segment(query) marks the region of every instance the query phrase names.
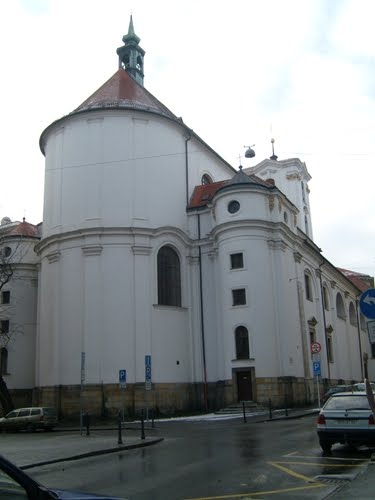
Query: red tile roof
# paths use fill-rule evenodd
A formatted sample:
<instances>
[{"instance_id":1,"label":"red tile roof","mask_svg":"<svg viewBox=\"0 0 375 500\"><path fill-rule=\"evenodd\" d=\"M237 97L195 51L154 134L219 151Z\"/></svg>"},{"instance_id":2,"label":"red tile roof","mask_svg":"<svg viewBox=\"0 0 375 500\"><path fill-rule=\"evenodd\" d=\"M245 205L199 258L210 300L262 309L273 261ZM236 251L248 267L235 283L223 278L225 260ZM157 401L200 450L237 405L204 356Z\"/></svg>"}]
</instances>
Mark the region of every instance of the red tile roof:
<instances>
[{"instance_id":1,"label":"red tile roof","mask_svg":"<svg viewBox=\"0 0 375 500\"><path fill-rule=\"evenodd\" d=\"M372 287L374 283L374 278L370 276L365 274L361 274L356 272L340 268L337 268L341 273L345 275L359 290L363 292Z\"/></svg>"},{"instance_id":2,"label":"red tile roof","mask_svg":"<svg viewBox=\"0 0 375 500\"><path fill-rule=\"evenodd\" d=\"M200 208L205 206L210 203L216 193L219 189L225 185L231 183L229 178L228 180L220 181L208 184L200 185L196 186L191 197L190 202L188 208L192 209L196 208ZM265 181L254 175L250 175L249 178L253 183L262 185L269 188L274 186L270 183Z\"/></svg>"},{"instance_id":3,"label":"red tile roof","mask_svg":"<svg viewBox=\"0 0 375 500\"><path fill-rule=\"evenodd\" d=\"M120 68L114 75L76 109L72 113L91 109L116 108L129 108L149 111L166 116L174 119L178 119L172 112L142 86L135 81L127 72Z\"/></svg>"},{"instance_id":4,"label":"red tile roof","mask_svg":"<svg viewBox=\"0 0 375 500\"><path fill-rule=\"evenodd\" d=\"M229 181L225 180L226 181L221 181L203 185L199 185L195 187L192 195L190 201L188 208L198 208L206 206L212 199L216 193L218 189L225 185Z\"/></svg>"},{"instance_id":5,"label":"red tile roof","mask_svg":"<svg viewBox=\"0 0 375 500\"><path fill-rule=\"evenodd\" d=\"M39 237L38 231L37 227L27 222L23 218L23 222L22 222L17 225L12 227L12 228L7 234L7 236L18 236L35 237Z\"/></svg>"}]
</instances>

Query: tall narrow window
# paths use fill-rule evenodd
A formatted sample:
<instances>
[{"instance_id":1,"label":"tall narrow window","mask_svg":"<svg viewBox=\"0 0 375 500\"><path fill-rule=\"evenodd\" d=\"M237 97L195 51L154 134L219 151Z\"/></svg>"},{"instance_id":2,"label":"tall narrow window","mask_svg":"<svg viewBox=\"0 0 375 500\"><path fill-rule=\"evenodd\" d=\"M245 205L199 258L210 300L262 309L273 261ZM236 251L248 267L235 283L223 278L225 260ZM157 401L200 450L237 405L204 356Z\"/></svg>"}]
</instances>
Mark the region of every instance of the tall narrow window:
<instances>
[{"instance_id":1,"label":"tall narrow window","mask_svg":"<svg viewBox=\"0 0 375 500\"><path fill-rule=\"evenodd\" d=\"M312 292L312 288L311 277L309 273L307 272L306 271L304 275L305 281L305 287L306 299L313 301Z\"/></svg>"},{"instance_id":2,"label":"tall narrow window","mask_svg":"<svg viewBox=\"0 0 375 500\"><path fill-rule=\"evenodd\" d=\"M247 328L243 326L236 327L235 334L236 354L236 358L239 359L249 359L249 343L248 332Z\"/></svg>"},{"instance_id":3,"label":"tall narrow window","mask_svg":"<svg viewBox=\"0 0 375 500\"><path fill-rule=\"evenodd\" d=\"M323 305L325 310L329 310L329 304L328 291L326 286L324 284L322 289L323 295Z\"/></svg>"},{"instance_id":4,"label":"tall narrow window","mask_svg":"<svg viewBox=\"0 0 375 500\"><path fill-rule=\"evenodd\" d=\"M0 334L8 334L9 332L9 320L1 320L0 323Z\"/></svg>"},{"instance_id":5,"label":"tall narrow window","mask_svg":"<svg viewBox=\"0 0 375 500\"><path fill-rule=\"evenodd\" d=\"M345 319L345 310L344 303L342 297L340 293L337 293L336 300L336 311L337 317L344 319Z\"/></svg>"},{"instance_id":6,"label":"tall narrow window","mask_svg":"<svg viewBox=\"0 0 375 500\"><path fill-rule=\"evenodd\" d=\"M8 353L7 349L3 347L3 348L0 349L0 369L1 375L6 375L8 372Z\"/></svg>"},{"instance_id":7,"label":"tall narrow window","mask_svg":"<svg viewBox=\"0 0 375 500\"><path fill-rule=\"evenodd\" d=\"M158 282L158 305L181 306L181 288L180 265L179 257L175 251L170 246L164 246L159 250L157 258Z\"/></svg>"},{"instance_id":8,"label":"tall narrow window","mask_svg":"<svg viewBox=\"0 0 375 500\"><path fill-rule=\"evenodd\" d=\"M349 309L349 316L350 324L354 326L357 326L357 317L354 304L352 303L354 302L350 302Z\"/></svg>"},{"instance_id":9,"label":"tall narrow window","mask_svg":"<svg viewBox=\"0 0 375 500\"><path fill-rule=\"evenodd\" d=\"M9 304L10 302L10 291L3 291L1 294L1 303L4 304Z\"/></svg>"}]
</instances>

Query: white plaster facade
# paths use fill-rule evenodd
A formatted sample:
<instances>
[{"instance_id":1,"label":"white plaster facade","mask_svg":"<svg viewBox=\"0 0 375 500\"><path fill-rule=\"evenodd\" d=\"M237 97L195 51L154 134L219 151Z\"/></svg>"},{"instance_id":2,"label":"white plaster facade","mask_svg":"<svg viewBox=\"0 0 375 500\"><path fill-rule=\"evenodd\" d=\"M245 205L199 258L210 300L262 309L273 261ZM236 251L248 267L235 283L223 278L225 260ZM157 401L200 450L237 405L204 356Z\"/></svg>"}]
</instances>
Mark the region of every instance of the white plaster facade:
<instances>
[{"instance_id":1,"label":"white plaster facade","mask_svg":"<svg viewBox=\"0 0 375 500\"><path fill-rule=\"evenodd\" d=\"M46 160L44 210L41 239L23 263L31 266L27 279L12 285L27 305L18 318L28 326L27 342L17 343L17 355L8 386L20 389L35 388L39 401L56 403L69 414L70 409L61 392L81 387L81 354L85 352L84 387L105 389L118 387L119 369L127 369L128 392L133 391L133 407L141 407L147 399L164 411L221 406L248 397L264 403L272 395L279 404L287 386L294 404L313 401L314 377L310 341L319 341L322 378L327 383L375 378L375 368L365 324L356 307L361 290L324 258L313 239L308 183L310 177L305 164L298 159L265 160L250 169L236 171L121 68L105 85L73 112L51 124L42 134L40 144ZM178 306L161 304L158 294L158 252L164 247L173 248L180 263L181 302ZM239 356L236 347L236 331L240 326L248 331L248 356ZM145 356L152 356L152 390L145 388ZM241 290L245 297L243 304L233 305L233 290ZM112 394L103 399L102 404L114 409L119 400ZM232 254L242 254L242 267L231 268ZM213 183L201 186L203 175L208 175ZM239 203L237 211L228 210L232 201ZM328 302L323 306L322 287ZM34 279L38 270L37 293ZM343 304L336 305L339 293Z\"/></svg>"}]
</instances>

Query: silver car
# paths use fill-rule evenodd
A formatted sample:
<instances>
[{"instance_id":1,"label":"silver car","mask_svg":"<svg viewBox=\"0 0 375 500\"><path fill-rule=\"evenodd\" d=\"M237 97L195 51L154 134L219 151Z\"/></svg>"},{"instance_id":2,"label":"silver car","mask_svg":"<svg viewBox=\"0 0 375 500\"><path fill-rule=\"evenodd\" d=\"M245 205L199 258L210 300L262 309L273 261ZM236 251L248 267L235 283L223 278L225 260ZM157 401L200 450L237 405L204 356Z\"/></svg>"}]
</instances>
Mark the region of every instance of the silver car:
<instances>
[{"instance_id":1,"label":"silver car","mask_svg":"<svg viewBox=\"0 0 375 500\"><path fill-rule=\"evenodd\" d=\"M317 421L317 432L321 448L325 452L330 452L333 444L338 443L354 446L364 445L371 446L375 445L375 424L374 415L370 407L366 392L362 391L356 391L351 393L346 392L333 394L324 405L319 414Z\"/></svg>"},{"instance_id":2,"label":"silver car","mask_svg":"<svg viewBox=\"0 0 375 500\"><path fill-rule=\"evenodd\" d=\"M33 431L37 429L52 430L58 422L56 410L54 408L46 407L30 407L28 408L21 408L13 410L4 417L0 419L0 429L5 430L14 430L12 431L24 430Z\"/></svg>"}]
</instances>

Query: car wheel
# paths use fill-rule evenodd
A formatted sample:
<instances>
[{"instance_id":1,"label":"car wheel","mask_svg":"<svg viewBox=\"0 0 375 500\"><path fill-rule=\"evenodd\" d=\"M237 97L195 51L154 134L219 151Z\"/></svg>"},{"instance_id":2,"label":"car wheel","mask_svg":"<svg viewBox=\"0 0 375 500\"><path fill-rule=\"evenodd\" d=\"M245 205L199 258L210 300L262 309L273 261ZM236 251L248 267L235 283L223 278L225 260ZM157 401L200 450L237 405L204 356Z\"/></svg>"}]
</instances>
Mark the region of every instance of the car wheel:
<instances>
[{"instance_id":1,"label":"car wheel","mask_svg":"<svg viewBox=\"0 0 375 500\"><path fill-rule=\"evenodd\" d=\"M32 425L34 424L28 423L26 426L26 431L30 432L34 432L35 430L34 426Z\"/></svg>"},{"instance_id":2,"label":"car wheel","mask_svg":"<svg viewBox=\"0 0 375 500\"><path fill-rule=\"evenodd\" d=\"M321 440L320 443L320 445L324 453L328 453L330 452L332 447L332 443L328 441L325 441Z\"/></svg>"}]
</instances>

